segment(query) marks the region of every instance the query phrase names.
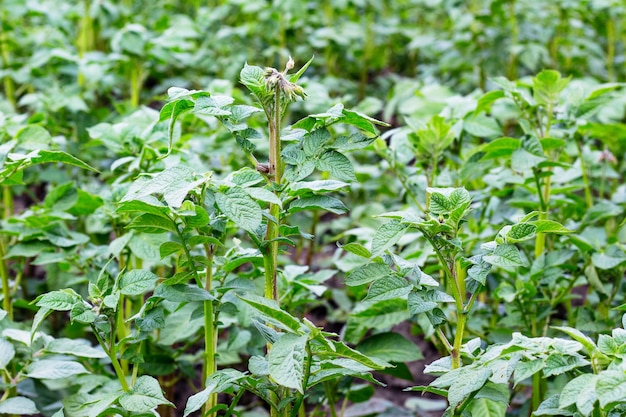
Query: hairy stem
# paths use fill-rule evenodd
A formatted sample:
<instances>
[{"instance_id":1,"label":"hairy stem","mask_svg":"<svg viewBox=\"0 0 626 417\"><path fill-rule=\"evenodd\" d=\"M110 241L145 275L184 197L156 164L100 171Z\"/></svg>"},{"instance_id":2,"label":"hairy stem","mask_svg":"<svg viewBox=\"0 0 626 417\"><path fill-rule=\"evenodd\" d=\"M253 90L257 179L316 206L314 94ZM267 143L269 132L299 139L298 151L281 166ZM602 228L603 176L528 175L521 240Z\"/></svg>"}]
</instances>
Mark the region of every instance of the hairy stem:
<instances>
[{"instance_id":1,"label":"hairy stem","mask_svg":"<svg viewBox=\"0 0 626 417\"><path fill-rule=\"evenodd\" d=\"M269 219L267 223L266 240L266 246L264 255L265 277L265 297L279 302L277 283L278 238L279 234L280 212L280 207L276 204L270 204L270 214L273 219ZM280 89L277 85L275 88L274 105L269 122L269 133L270 131L269 144L270 149L269 156L269 174L274 180L274 186L280 186L282 178L282 168L280 136L281 116Z\"/></svg>"},{"instance_id":2,"label":"hairy stem","mask_svg":"<svg viewBox=\"0 0 626 417\"><path fill-rule=\"evenodd\" d=\"M205 338L204 336L205 350L203 368L203 389L206 388L206 381L209 376L216 372L217 368L215 359L217 342L217 335L215 323L215 316L213 300L206 300L204 303L204 322ZM214 246L205 243L204 247L206 256L208 261L206 266L205 281L204 289L210 293L212 289ZM207 415L213 417L217 414L214 412L208 413L217 403L217 393L212 393L204 406L203 415Z\"/></svg>"}]
</instances>

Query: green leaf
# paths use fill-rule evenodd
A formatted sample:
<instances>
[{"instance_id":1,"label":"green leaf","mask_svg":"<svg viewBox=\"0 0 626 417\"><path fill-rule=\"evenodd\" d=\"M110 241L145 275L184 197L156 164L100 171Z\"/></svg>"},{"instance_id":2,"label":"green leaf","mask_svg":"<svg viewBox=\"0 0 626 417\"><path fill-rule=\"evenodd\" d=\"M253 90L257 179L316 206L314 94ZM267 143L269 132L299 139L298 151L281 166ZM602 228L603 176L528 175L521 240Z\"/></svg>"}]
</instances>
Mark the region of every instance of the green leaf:
<instances>
[{"instance_id":1,"label":"green leaf","mask_svg":"<svg viewBox=\"0 0 626 417\"><path fill-rule=\"evenodd\" d=\"M404 234L408 227L406 224L402 224L400 220L396 219L392 219L392 220L384 224L378 228L372 240L372 256L380 256L385 250L397 243Z\"/></svg>"},{"instance_id":2,"label":"green leaf","mask_svg":"<svg viewBox=\"0 0 626 417\"><path fill-rule=\"evenodd\" d=\"M189 285L181 284L171 285L159 284L156 288L153 294L153 297L159 297L169 301L178 303L187 302L195 302L211 300L215 298L207 291L194 285Z\"/></svg>"},{"instance_id":3,"label":"green leaf","mask_svg":"<svg viewBox=\"0 0 626 417\"><path fill-rule=\"evenodd\" d=\"M299 195L306 194L310 192L317 193L324 193L339 190L344 188L349 187L349 184L342 181L332 180L316 180L318 181L296 182L289 184L289 187L292 191L291 195Z\"/></svg>"},{"instance_id":4,"label":"green leaf","mask_svg":"<svg viewBox=\"0 0 626 417\"><path fill-rule=\"evenodd\" d=\"M476 108L473 114L474 117L483 112L488 112L490 109L493 103L501 98L505 97L505 93L501 90L495 90L486 93L480 97L477 103Z\"/></svg>"},{"instance_id":5,"label":"green leaf","mask_svg":"<svg viewBox=\"0 0 626 417\"><path fill-rule=\"evenodd\" d=\"M265 318L270 320L273 324L277 323L285 330L290 330L297 333L300 333L301 325L300 321L285 311L279 308L275 301L266 299L252 294L249 294L245 296L238 295L238 297L258 311L262 313Z\"/></svg>"},{"instance_id":6,"label":"green leaf","mask_svg":"<svg viewBox=\"0 0 626 417\"><path fill-rule=\"evenodd\" d=\"M36 300L36 304L38 307L42 307L57 311L69 311L75 303L81 302L80 296L74 291L70 289L66 289L62 290L54 291L39 296Z\"/></svg>"},{"instance_id":7,"label":"green leaf","mask_svg":"<svg viewBox=\"0 0 626 417\"><path fill-rule=\"evenodd\" d=\"M127 212L134 212L147 213L158 216L162 217L165 219L169 219L168 213L169 211L168 207L161 205L157 202L160 205L156 206L148 203L144 201L136 200L132 200L128 201L121 201L115 210L120 213Z\"/></svg>"},{"instance_id":8,"label":"green leaf","mask_svg":"<svg viewBox=\"0 0 626 417\"><path fill-rule=\"evenodd\" d=\"M573 231L565 227L561 224L555 221L549 220L539 220L535 221L528 222L536 227L536 233L547 233L562 234L566 234L573 233Z\"/></svg>"},{"instance_id":9,"label":"green leaf","mask_svg":"<svg viewBox=\"0 0 626 417\"><path fill-rule=\"evenodd\" d=\"M107 394L98 393L94 395L83 392L81 392L65 397L62 401L63 407L60 411L61 415L57 416L58 412L51 417L64 417L68 416L77 417L90 417L94 416L111 415L109 414L102 414L118 399L119 393Z\"/></svg>"},{"instance_id":10,"label":"green leaf","mask_svg":"<svg viewBox=\"0 0 626 417\"><path fill-rule=\"evenodd\" d=\"M298 336L290 333L285 333L273 345L269 355L269 372L271 377L279 384L288 388L295 389L301 393L304 393L303 386L304 364L306 357L306 353L305 349L307 341L307 335Z\"/></svg>"},{"instance_id":11,"label":"green leaf","mask_svg":"<svg viewBox=\"0 0 626 417\"><path fill-rule=\"evenodd\" d=\"M536 101L540 105L549 106L553 106L558 103L559 96L562 90L566 87L570 80L570 77L563 79L558 71L552 70L542 70L537 76L533 78L533 95Z\"/></svg>"},{"instance_id":12,"label":"green leaf","mask_svg":"<svg viewBox=\"0 0 626 417\"><path fill-rule=\"evenodd\" d=\"M6 369L6 367L15 355L15 350L12 344L4 338L0 338L0 369Z\"/></svg>"},{"instance_id":13,"label":"green leaf","mask_svg":"<svg viewBox=\"0 0 626 417\"><path fill-rule=\"evenodd\" d=\"M24 397L19 396L15 397L8 398L0 402L0 414L13 415L32 415L40 413L35 404L31 399Z\"/></svg>"},{"instance_id":14,"label":"green leaf","mask_svg":"<svg viewBox=\"0 0 626 417\"><path fill-rule=\"evenodd\" d=\"M314 60L314 56L312 56L297 72L288 76L290 82L295 83L296 83L308 68L313 61Z\"/></svg>"},{"instance_id":15,"label":"green leaf","mask_svg":"<svg viewBox=\"0 0 626 417\"><path fill-rule=\"evenodd\" d=\"M137 217L126 227L129 229L135 229L145 233L151 233L176 232L177 230L176 224L168 218L157 215L146 213Z\"/></svg>"},{"instance_id":16,"label":"green leaf","mask_svg":"<svg viewBox=\"0 0 626 417\"><path fill-rule=\"evenodd\" d=\"M45 351L50 353L67 354L79 357L90 358L103 358L107 357L106 353L101 349L94 348L87 340L79 340L64 338L57 339L53 339L45 348Z\"/></svg>"},{"instance_id":17,"label":"green leaf","mask_svg":"<svg viewBox=\"0 0 626 417\"><path fill-rule=\"evenodd\" d=\"M26 372L29 378L48 380L46 379L60 379L82 374L89 373L84 367L83 365L77 362L59 360L45 359L41 359L30 364L26 369Z\"/></svg>"},{"instance_id":18,"label":"green leaf","mask_svg":"<svg viewBox=\"0 0 626 417\"><path fill-rule=\"evenodd\" d=\"M189 397L187 401L183 416L186 417L190 414L200 409L209 399L212 394L222 392L235 382L244 376L241 372L231 369L226 369L215 372L206 379L205 389Z\"/></svg>"},{"instance_id":19,"label":"green leaf","mask_svg":"<svg viewBox=\"0 0 626 417\"><path fill-rule=\"evenodd\" d=\"M308 210L324 210L336 214L342 214L348 211L348 208L339 200L333 197L322 195L312 195L314 196L302 197L291 202L288 209L290 213Z\"/></svg>"},{"instance_id":20,"label":"green leaf","mask_svg":"<svg viewBox=\"0 0 626 417\"><path fill-rule=\"evenodd\" d=\"M490 138L497 137L502 135L502 129L494 118L483 115L479 115L463 120L463 129L470 134L477 137L486 138Z\"/></svg>"},{"instance_id":21,"label":"green leaf","mask_svg":"<svg viewBox=\"0 0 626 417\"><path fill-rule=\"evenodd\" d=\"M338 247L346 251L367 259L371 258L372 256L371 252L361 244L353 242L343 245L337 242Z\"/></svg>"},{"instance_id":22,"label":"green leaf","mask_svg":"<svg viewBox=\"0 0 626 417\"><path fill-rule=\"evenodd\" d=\"M367 295L363 300L371 302L397 298L405 298L409 293L413 287L413 286L408 283L406 279L394 276L388 276L374 281L369 290Z\"/></svg>"},{"instance_id":23,"label":"green leaf","mask_svg":"<svg viewBox=\"0 0 626 417\"><path fill-rule=\"evenodd\" d=\"M174 404L165 399L158 381L153 377L144 375L138 378L129 392L125 393L119 397L119 404L125 409L132 412L147 413L151 411L156 407L160 405L166 405L174 407Z\"/></svg>"},{"instance_id":24,"label":"green leaf","mask_svg":"<svg viewBox=\"0 0 626 417\"><path fill-rule=\"evenodd\" d=\"M626 397L626 374L622 371L616 371L611 370L607 371L604 371L599 374L596 386L596 391L601 408L605 408L610 404L623 402Z\"/></svg>"},{"instance_id":25,"label":"green leaf","mask_svg":"<svg viewBox=\"0 0 626 417\"><path fill-rule=\"evenodd\" d=\"M146 270L132 270L122 275L119 282L119 289L122 294L127 295L134 296L143 294L153 289L158 279L158 276L151 272Z\"/></svg>"},{"instance_id":26,"label":"green leaf","mask_svg":"<svg viewBox=\"0 0 626 417\"><path fill-rule=\"evenodd\" d=\"M491 417L505 417L508 404L506 403L493 401L486 398L479 398L472 401L467 409L471 414L472 416Z\"/></svg>"},{"instance_id":27,"label":"green leaf","mask_svg":"<svg viewBox=\"0 0 626 417\"><path fill-rule=\"evenodd\" d=\"M344 117L341 120L342 123L352 125L366 132L376 135L377 133L375 125L390 126L389 124L370 117L362 113L353 110L343 109L342 113Z\"/></svg>"},{"instance_id":28,"label":"green leaf","mask_svg":"<svg viewBox=\"0 0 626 417\"><path fill-rule=\"evenodd\" d=\"M278 196L272 192L264 188L259 188L256 187L252 188L245 188L245 190L254 200L261 201L277 205L282 208L282 202Z\"/></svg>"},{"instance_id":29,"label":"green leaf","mask_svg":"<svg viewBox=\"0 0 626 417\"><path fill-rule=\"evenodd\" d=\"M591 391L593 393L594 401L596 396L595 387L598 376L593 374L583 374L568 382L562 390L559 399L559 407L564 408L578 402L582 395L586 396L588 395L587 391Z\"/></svg>"},{"instance_id":30,"label":"green leaf","mask_svg":"<svg viewBox=\"0 0 626 417\"><path fill-rule=\"evenodd\" d=\"M163 121L169 119L168 130L168 154L170 153L172 148L175 124L176 120L182 115L193 109L194 105L193 101L186 98L171 101L164 105L160 112L159 121Z\"/></svg>"},{"instance_id":31,"label":"green leaf","mask_svg":"<svg viewBox=\"0 0 626 417\"><path fill-rule=\"evenodd\" d=\"M251 66L246 63L240 74L240 82L250 90L257 98L263 107L267 109L273 98L273 92L267 86L263 68L256 66Z\"/></svg>"},{"instance_id":32,"label":"green leaf","mask_svg":"<svg viewBox=\"0 0 626 417\"><path fill-rule=\"evenodd\" d=\"M352 181L356 180L353 164L346 156L339 152L334 150L329 150L320 155L320 156L315 162L316 168L322 171L330 172L331 175L337 179L343 181Z\"/></svg>"},{"instance_id":33,"label":"green leaf","mask_svg":"<svg viewBox=\"0 0 626 417\"><path fill-rule=\"evenodd\" d=\"M520 242L528 240L534 237L536 233L537 227L536 225L529 223L519 223L512 226L506 235L507 242L512 243Z\"/></svg>"},{"instance_id":34,"label":"green leaf","mask_svg":"<svg viewBox=\"0 0 626 417\"><path fill-rule=\"evenodd\" d=\"M518 249L512 245L504 244L496 247L492 254L483 256L484 261L495 266L505 267L517 267L524 266L525 264L522 259Z\"/></svg>"},{"instance_id":35,"label":"green leaf","mask_svg":"<svg viewBox=\"0 0 626 417\"><path fill-rule=\"evenodd\" d=\"M489 142L478 149L485 154L481 159L490 159L509 156L516 150L520 148L521 144L521 139L506 137L502 137Z\"/></svg>"},{"instance_id":36,"label":"green leaf","mask_svg":"<svg viewBox=\"0 0 626 417\"><path fill-rule=\"evenodd\" d=\"M19 130L15 136L15 139L20 147L28 150L45 149L49 148L52 138L49 132L44 128L38 125L27 125L27 126Z\"/></svg>"},{"instance_id":37,"label":"green leaf","mask_svg":"<svg viewBox=\"0 0 626 417\"><path fill-rule=\"evenodd\" d=\"M511 161L511 168L515 171L519 172L523 172L535 167L547 159L545 157L539 156L529 152L525 149L520 149L515 150L512 154Z\"/></svg>"},{"instance_id":38,"label":"green leaf","mask_svg":"<svg viewBox=\"0 0 626 417\"><path fill-rule=\"evenodd\" d=\"M183 165L176 165L161 172L152 178L146 181L145 178L135 181L122 201L139 200L144 200L146 196L157 194L162 194L163 198L170 207L179 208L189 192L204 182L205 178L196 179L193 171L189 168Z\"/></svg>"},{"instance_id":39,"label":"green leaf","mask_svg":"<svg viewBox=\"0 0 626 417\"><path fill-rule=\"evenodd\" d=\"M331 138L330 132L324 128L320 128L306 134L302 140L302 148L307 156L312 157L317 155L324 150L324 146Z\"/></svg>"},{"instance_id":40,"label":"green leaf","mask_svg":"<svg viewBox=\"0 0 626 417\"><path fill-rule=\"evenodd\" d=\"M225 107L230 105L235 100L230 97L218 96L203 96L197 98L193 109L193 113L205 115L210 116L230 116L231 114L230 110L226 109Z\"/></svg>"},{"instance_id":41,"label":"green leaf","mask_svg":"<svg viewBox=\"0 0 626 417\"><path fill-rule=\"evenodd\" d=\"M339 357L351 359L374 370L379 370L392 366L387 361L376 357L370 357L356 350L349 347L342 342L336 341L331 341L332 345L334 349L330 350L325 350L322 352L318 352L319 355L335 357Z\"/></svg>"},{"instance_id":42,"label":"green leaf","mask_svg":"<svg viewBox=\"0 0 626 417\"><path fill-rule=\"evenodd\" d=\"M559 326L552 327L556 330L561 331L565 333L573 339L578 342L582 344L589 354L589 355L593 355L597 350L596 346L592 339L587 336L578 329L564 326L559 327Z\"/></svg>"},{"instance_id":43,"label":"green leaf","mask_svg":"<svg viewBox=\"0 0 626 417\"><path fill-rule=\"evenodd\" d=\"M491 370L483 368L481 369L468 369L458 374L448 390L448 400L452 408L459 404L472 393L482 388L491 375Z\"/></svg>"},{"instance_id":44,"label":"green leaf","mask_svg":"<svg viewBox=\"0 0 626 417\"><path fill-rule=\"evenodd\" d=\"M418 346L414 343L408 340L403 336L397 333L389 332L374 335L362 341L357 347L360 352L368 356L372 356L377 357L386 361L397 362L409 362L423 359L423 356Z\"/></svg>"},{"instance_id":45,"label":"green leaf","mask_svg":"<svg viewBox=\"0 0 626 417\"><path fill-rule=\"evenodd\" d=\"M518 363L515 368L514 375L514 386L540 371L545 367L545 362L540 359L536 359L530 361L522 362Z\"/></svg>"},{"instance_id":46,"label":"green leaf","mask_svg":"<svg viewBox=\"0 0 626 417\"><path fill-rule=\"evenodd\" d=\"M417 146L418 150L426 154L426 156L437 156L444 150L451 145L455 138L455 133L452 127L454 126L450 123L447 123L443 117L435 114L429 121L425 128L417 130L416 135L419 140L415 141L412 136L408 136L414 143Z\"/></svg>"},{"instance_id":47,"label":"green leaf","mask_svg":"<svg viewBox=\"0 0 626 417\"><path fill-rule=\"evenodd\" d=\"M61 151L37 150L28 154L30 165L48 163L60 163L75 166L87 170L97 172L97 170L81 160L65 152Z\"/></svg>"},{"instance_id":48,"label":"green leaf","mask_svg":"<svg viewBox=\"0 0 626 417\"><path fill-rule=\"evenodd\" d=\"M534 416L573 416L574 414L571 406L569 409L561 409L559 406L559 395L557 394L549 397L542 402L537 409L531 414Z\"/></svg>"},{"instance_id":49,"label":"green leaf","mask_svg":"<svg viewBox=\"0 0 626 417\"><path fill-rule=\"evenodd\" d=\"M407 300L395 298L372 303L363 303L357 306L353 312L353 317L360 319L365 324L369 327L375 329L387 329L409 318Z\"/></svg>"},{"instance_id":50,"label":"green leaf","mask_svg":"<svg viewBox=\"0 0 626 417\"><path fill-rule=\"evenodd\" d=\"M70 321L73 322L75 321L81 323L90 324L96 321L97 317L96 313L89 307L82 303L76 303L70 311Z\"/></svg>"},{"instance_id":51,"label":"green leaf","mask_svg":"<svg viewBox=\"0 0 626 417\"><path fill-rule=\"evenodd\" d=\"M162 259L173 254L181 252L184 250L183 246L179 243L177 242L169 241L161 244L159 248L160 258L161 259Z\"/></svg>"},{"instance_id":52,"label":"green leaf","mask_svg":"<svg viewBox=\"0 0 626 417\"><path fill-rule=\"evenodd\" d=\"M612 256L604 253L600 253L596 252L592 256L591 258L594 266L600 269L606 270L614 268L626 262L626 256L623 255L619 256Z\"/></svg>"},{"instance_id":53,"label":"green leaf","mask_svg":"<svg viewBox=\"0 0 626 417\"><path fill-rule=\"evenodd\" d=\"M261 226L262 220L262 211L259 205L248 195L244 189L238 186L234 186L224 191L215 194L217 204L220 210L232 221L240 227L249 232L253 233Z\"/></svg>"},{"instance_id":54,"label":"green leaf","mask_svg":"<svg viewBox=\"0 0 626 417\"><path fill-rule=\"evenodd\" d=\"M577 368L582 367L589 365L589 361L586 360L578 356L567 356L563 355L556 353L558 354L551 354L547 359L543 371L545 376L549 377L550 376L559 375Z\"/></svg>"},{"instance_id":55,"label":"green leaf","mask_svg":"<svg viewBox=\"0 0 626 417\"><path fill-rule=\"evenodd\" d=\"M347 286L355 286L364 284L375 280L376 279L382 279L391 274L391 270L388 265L379 263L369 263L353 270L347 274L345 282Z\"/></svg>"}]
</instances>

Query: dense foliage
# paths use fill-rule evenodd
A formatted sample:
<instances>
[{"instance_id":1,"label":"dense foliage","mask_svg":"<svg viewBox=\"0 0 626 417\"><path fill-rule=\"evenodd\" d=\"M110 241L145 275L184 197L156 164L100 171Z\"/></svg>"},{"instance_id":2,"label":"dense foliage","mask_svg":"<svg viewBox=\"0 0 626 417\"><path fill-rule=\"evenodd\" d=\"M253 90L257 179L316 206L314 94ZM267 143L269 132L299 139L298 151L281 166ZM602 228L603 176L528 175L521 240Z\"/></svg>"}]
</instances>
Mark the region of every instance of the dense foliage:
<instances>
[{"instance_id":1,"label":"dense foliage","mask_svg":"<svg viewBox=\"0 0 626 417\"><path fill-rule=\"evenodd\" d=\"M624 282L626 267L626 7L621 0L552 1L538 6L535 0L354 0L306 1L225 0L201 1L4 0L0 15L1 94L0 99L0 300L0 414L82 417L107 416L475 416L618 416L626 413L626 304ZM379 401L391 376L407 389L392 402Z\"/></svg>"}]
</instances>

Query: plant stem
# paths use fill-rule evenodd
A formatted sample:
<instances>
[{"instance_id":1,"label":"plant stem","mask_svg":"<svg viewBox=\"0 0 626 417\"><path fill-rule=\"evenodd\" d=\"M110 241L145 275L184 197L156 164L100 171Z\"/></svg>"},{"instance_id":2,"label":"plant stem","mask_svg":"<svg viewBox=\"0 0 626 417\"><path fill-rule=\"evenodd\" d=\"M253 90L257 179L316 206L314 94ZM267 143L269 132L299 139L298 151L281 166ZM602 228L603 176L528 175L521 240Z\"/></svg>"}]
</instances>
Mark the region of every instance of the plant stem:
<instances>
[{"instance_id":1,"label":"plant stem","mask_svg":"<svg viewBox=\"0 0 626 417\"><path fill-rule=\"evenodd\" d=\"M6 33L3 29L4 14L2 17L2 21L0 21L0 53L2 60L2 68L8 69L10 65L10 59L7 42L8 38ZM3 77L4 88L4 92L7 99L13 109L16 109L17 103L16 105L15 88L13 78L8 74Z\"/></svg>"},{"instance_id":2,"label":"plant stem","mask_svg":"<svg viewBox=\"0 0 626 417\"><path fill-rule=\"evenodd\" d=\"M537 184L540 201L542 213L539 216L539 220L547 220L550 202L551 188L551 175L546 176L543 188L541 191L539 179L535 171L535 177ZM549 137L553 115L554 104L550 102L546 110L546 119L547 117L545 131L541 137L545 138ZM545 247L546 233L538 233L536 237L535 248L535 256L538 257L543 253ZM551 173L551 168L547 168L548 172Z\"/></svg>"},{"instance_id":3,"label":"plant stem","mask_svg":"<svg viewBox=\"0 0 626 417\"><path fill-rule=\"evenodd\" d=\"M132 108L138 107L140 102L140 95L142 87L143 81L143 69L141 61L132 57L131 62L131 72L130 76L131 80L131 91L130 104Z\"/></svg>"},{"instance_id":4,"label":"plant stem","mask_svg":"<svg viewBox=\"0 0 626 417\"><path fill-rule=\"evenodd\" d=\"M537 410L542 400L541 386L542 384L541 372L538 372L533 375L532 380L532 388L531 407L530 414L531 416L533 411Z\"/></svg>"},{"instance_id":5,"label":"plant stem","mask_svg":"<svg viewBox=\"0 0 626 417\"><path fill-rule=\"evenodd\" d=\"M217 336L215 321L215 316L213 300L205 300L204 305L205 351L203 367L203 389L206 388L206 381L209 376L216 372L217 368L215 358L216 354ZM205 243L204 247L207 260L204 289L210 293L212 289L214 246ZM203 415L207 415L212 408L217 404L217 393L212 393L204 406ZM211 412L208 416L212 417L216 415L215 412Z\"/></svg>"},{"instance_id":6,"label":"plant stem","mask_svg":"<svg viewBox=\"0 0 626 417\"><path fill-rule=\"evenodd\" d=\"M509 21L511 37L511 50L514 50L514 47L518 45L519 39L519 30L517 18L515 12L515 0L509 1ZM515 52L511 52L509 58L508 66L507 75L509 79L513 80L517 78L517 56Z\"/></svg>"},{"instance_id":7,"label":"plant stem","mask_svg":"<svg viewBox=\"0 0 626 417\"><path fill-rule=\"evenodd\" d=\"M123 390L127 393L130 389L126 380L125 375L123 371L117 358L117 352L115 343L111 343L111 347L109 349L99 333L98 329L92 324L92 329L95 336L101 346L107 354L111 361L115 372L121 385Z\"/></svg>"},{"instance_id":8,"label":"plant stem","mask_svg":"<svg viewBox=\"0 0 626 417\"><path fill-rule=\"evenodd\" d=\"M125 323L125 299L124 295L120 294L116 315L115 322L116 320L116 327L117 343L115 340L115 334L111 334L112 342L112 350L114 346L119 347L118 344L128 335ZM127 361L122 360L121 363L122 368L125 372L128 370L127 365Z\"/></svg>"},{"instance_id":9,"label":"plant stem","mask_svg":"<svg viewBox=\"0 0 626 417\"><path fill-rule=\"evenodd\" d=\"M365 35L363 47L363 52L362 63L360 71L360 75L358 95L360 101L365 98L368 79L369 60L371 59L373 43L374 45L372 24L373 20L373 13L368 6L365 15L365 26L364 24Z\"/></svg>"},{"instance_id":10,"label":"plant stem","mask_svg":"<svg viewBox=\"0 0 626 417\"><path fill-rule=\"evenodd\" d=\"M586 164L584 160L583 153L582 145L581 141L577 140L576 142L578 151L579 160L580 160L582 176L584 187L585 200L588 208L591 208L593 205L593 199L591 191L589 177Z\"/></svg>"},{"instance_id":11,"label":"plant stem","mask_svg":"<svg viewBox=\"0 0 626 417\"><path fill-rule=\"evenodd\" d=\"M607 74L609 82L615 82L615 70L614 66L615 58L615 45L616 41L615 30L615 22L611 17L609 12L608 16L608 20L606 24L607 49L606 58Z\"/></svg>"},{"instance_id":12,"label":"plant stem","mask_svg":"<svg viewBox=\"0 0 626 417\"><path fill-rule=\"evenodd\" d=\"M270 215L274 218L267 221L266 241L267 245L265 249L264 257L265 275L265 297L279 302L279 297L277 285L278 235L279 237L280 207L276 204L270 204ZM280 186L282 178L282 166L280 137L281 115L280 88L275 85L274 106L269 118L269 174L274 180L274 187Z\"/></svg>"},{"instance_id":13,"label":"plant stem","mask_svg":"<svg viewBox=\"0 0 626 417\"><path fill-rule=\"evenodd\" d=\"M303 380L303 389L306 393L306 390L311 371L312 359L313 355L310 348L310 344L308 341L306 344L306 351L307 355L305 367L305 372ZM297 398L291 413L291 417L297 417L300 413L301 410L304 410L303 403L304 398L306 394L300 394Z\"/></svg>"},{"instance_id":14,"label":"plant stem","mask_svg":"<svg viewBox=\"0 0 626 417\"><path fill-rule=\"evenodd\" d=\"M315 254L316 238L316 229L319 222L319 218L320 218L318 210L314 210L312 214L312 221L310 233L313 236L309 242L309 246L308 251L306 257L306 264L310 267L312 266L314 254Z\"/></svg>"},{"instance_id":15,"label":"plant stem","mask_svg":"<svg viewBox=\"0 0 626 417\"><path fill-rule=\"evenodd\" d=\"M8 271L8 267L5 258L6 253L4 236L0 235L0 275L2 284L3 304L3 308L6 312L8 316L9 320L13 321L13 312L9 281Z\"/></svg>"},{"instance_id":16,"label":"plant stem","mask_svg":"<svg viewBox=\"0 0 626 417\"><path fill-rule=\"evenodd\" d=\"M84 10L80 25L77 44L79 58L82 60L87 52L93 49L93 20L90 14L90 0L84 0ZM85 83L85 75L79 70L78 77L78 83L80 87L83 87Z\"/></svg>"}]
</instances>

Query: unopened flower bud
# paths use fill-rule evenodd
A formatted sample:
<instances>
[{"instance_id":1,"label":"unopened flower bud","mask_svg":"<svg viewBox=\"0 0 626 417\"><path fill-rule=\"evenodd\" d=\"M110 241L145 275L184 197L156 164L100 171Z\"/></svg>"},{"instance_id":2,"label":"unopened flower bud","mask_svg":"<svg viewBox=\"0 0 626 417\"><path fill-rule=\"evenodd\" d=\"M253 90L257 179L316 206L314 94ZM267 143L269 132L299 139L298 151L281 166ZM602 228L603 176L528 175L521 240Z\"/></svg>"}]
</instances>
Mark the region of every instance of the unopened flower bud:
<instances>
[{"instance_id":1,"label":"unopened flower bud","mask_svg":"<svg viewBox=\"0 0 626 417\"><path fill-rule=\"evenodd\" d=\"M284 71L286 73L290 70L294 68L295 63L292 57L290 55Z\"/></svg>"}]
</instances>

